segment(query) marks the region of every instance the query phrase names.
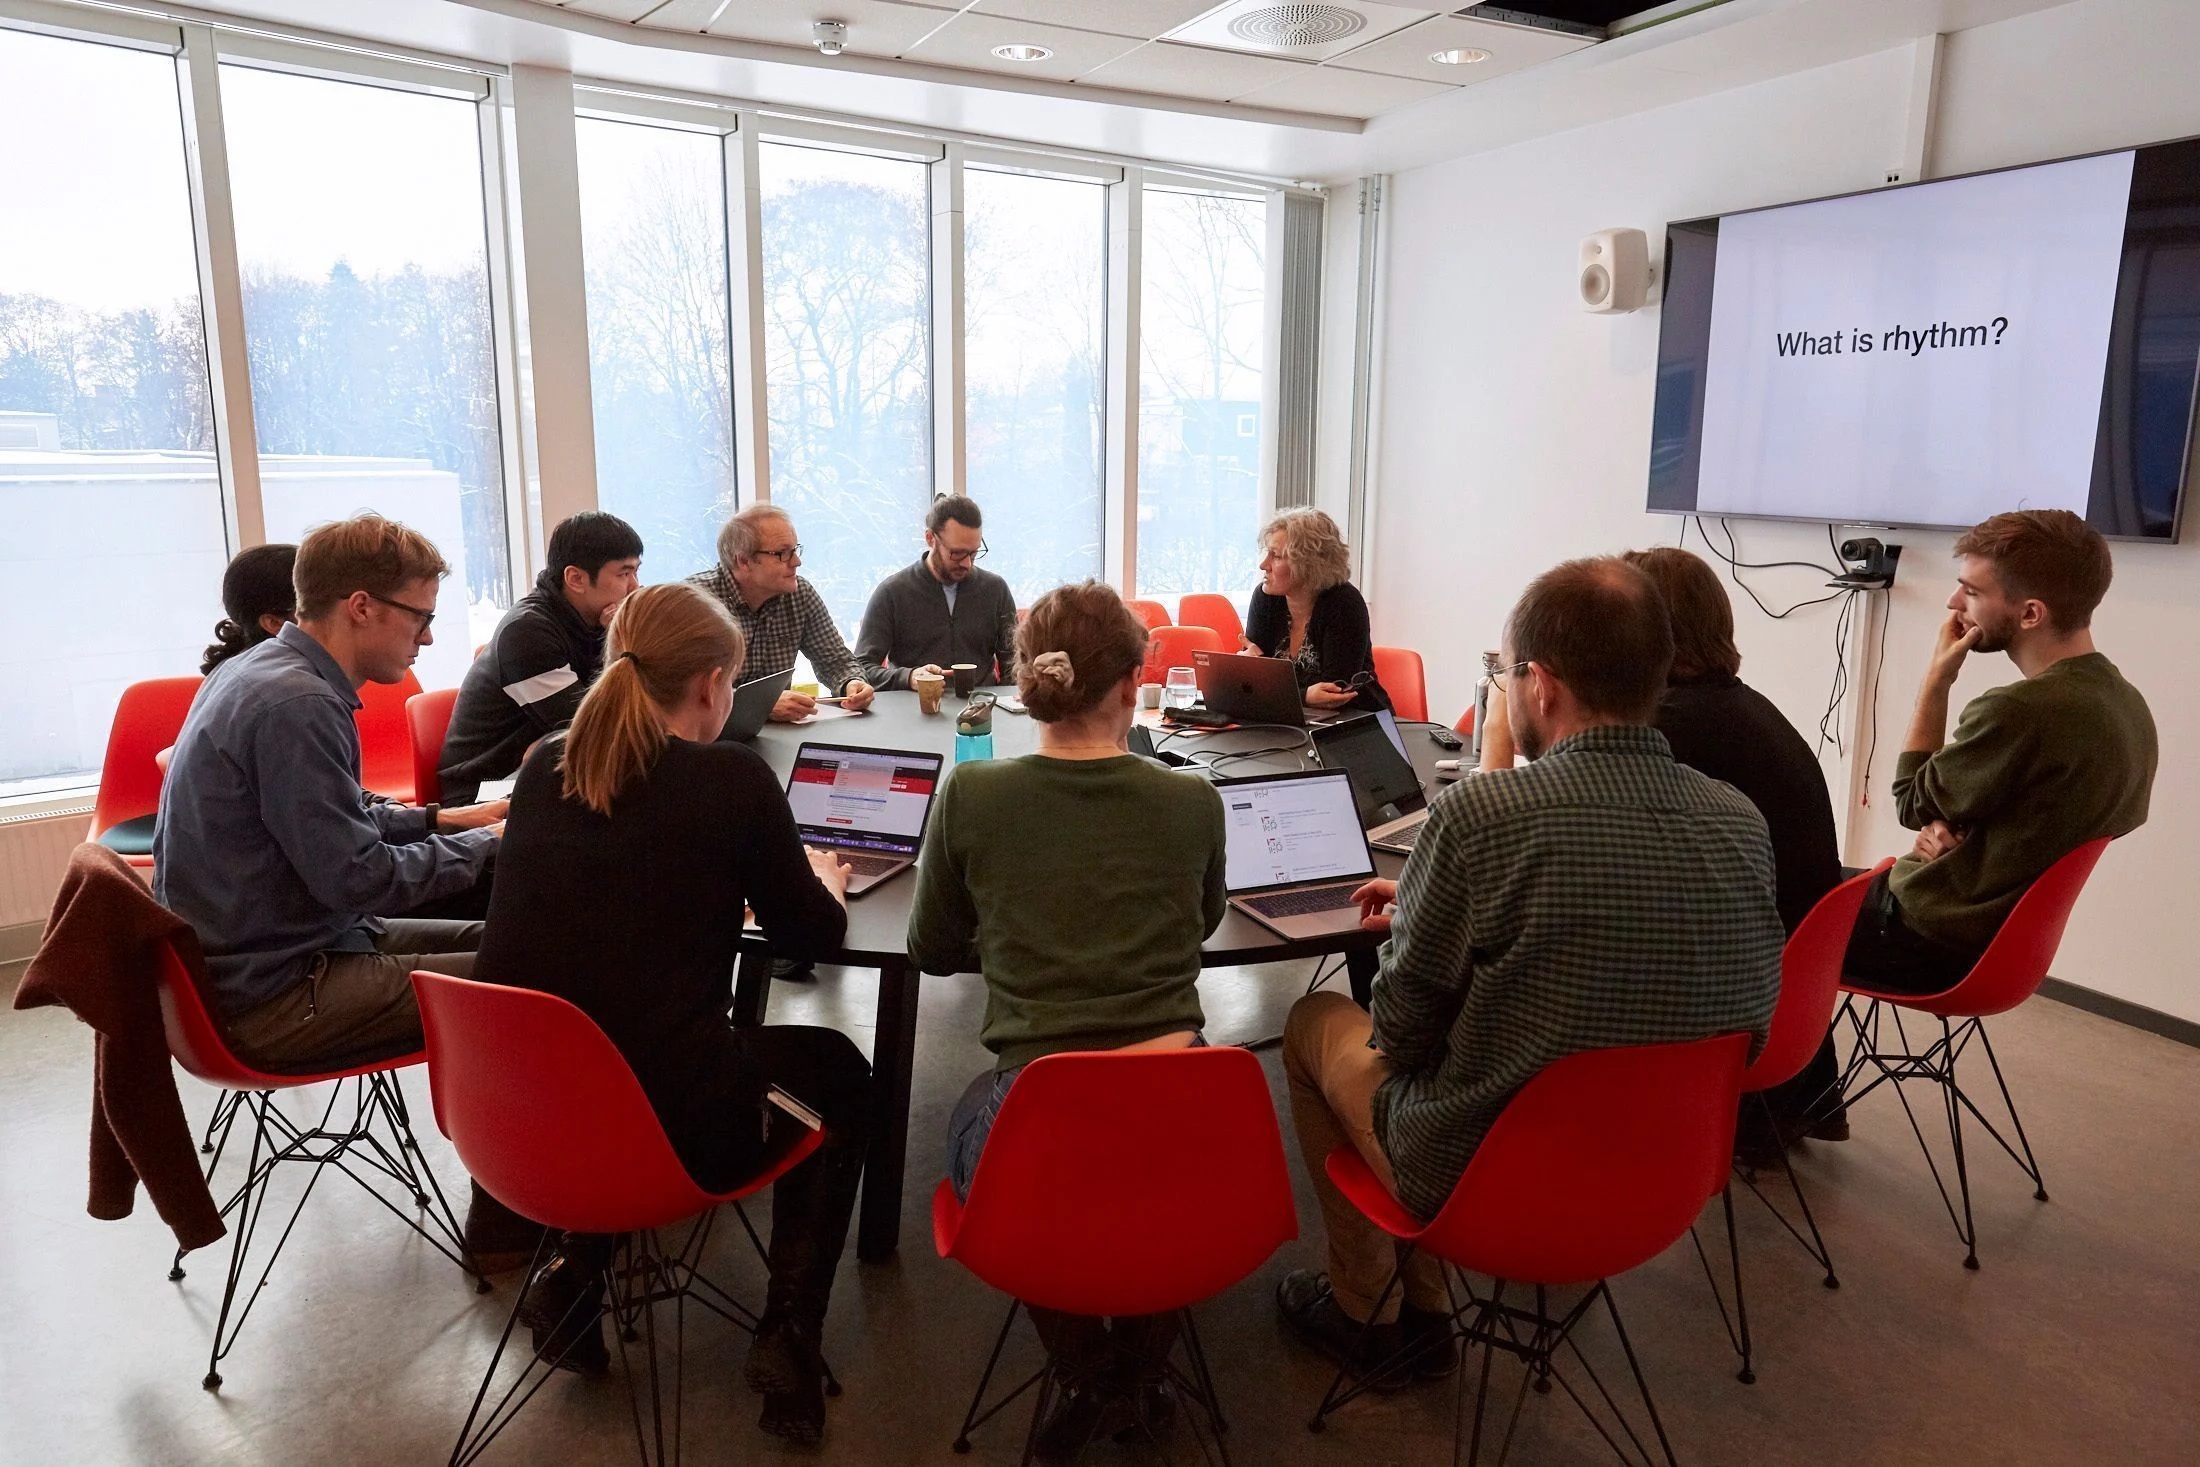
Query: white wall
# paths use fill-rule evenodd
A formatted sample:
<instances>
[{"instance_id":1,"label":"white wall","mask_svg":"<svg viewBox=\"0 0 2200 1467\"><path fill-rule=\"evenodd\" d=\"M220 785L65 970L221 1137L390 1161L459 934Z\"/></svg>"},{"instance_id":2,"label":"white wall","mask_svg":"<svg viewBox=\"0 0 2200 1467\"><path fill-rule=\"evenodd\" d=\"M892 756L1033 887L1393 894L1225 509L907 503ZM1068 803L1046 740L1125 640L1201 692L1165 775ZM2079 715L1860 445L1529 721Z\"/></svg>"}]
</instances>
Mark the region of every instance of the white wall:
<instances>
[{"instance_id":1,"label":"white wall","mask_svg":"<svg viewBox=\"0 0 2200 1467\"><path fill-rule=\"evenodd\" d=\"M1874 186L1899 160L1913 68L1906 48L1399 175L1388 200L1372 599L1377 640L1421 647L1428 661L1432 716L1450 717L1469 701L1476 662L1524 581L1562 558L1675 540L1680 523L1643 512L1658 323L1655 308L1617 319L1586 315L1572 299L1575 242L1596 227L1635 225L1660 241L1666 221ZM2200 637L2200 527L2180 547L2118 546L2116 586L2095 621L2101 647L2149 697L2163 741L2150 824L2111 850L2078 910L2056 965L2057 976L2185 1018L2200 1019L2186 910L2200 863L2200 692L2189 650ZM2200 6L2185 0L2087 0L1949 38L1932 173L1954 173L2200 133ZM1849 858L1858 863L1908 846L1883 797L1949 580L1948 535L1903 532L1902 582L1893 593L1869 808L1853 812ZM1744 676L1813 736L1834 669L1832 605L1771 622L1735 591ZM1825 533L1817 527L1737 523L1744 560L1826 559ZM1776 608L1819 593L1820 576L1789 570L1745 573ZM1957 688L1957 703L2015 675L2006 659L1976 659ZM1839 809L1849 789L1852 752L1824 759Z\"/></svg>"}]
</instances>

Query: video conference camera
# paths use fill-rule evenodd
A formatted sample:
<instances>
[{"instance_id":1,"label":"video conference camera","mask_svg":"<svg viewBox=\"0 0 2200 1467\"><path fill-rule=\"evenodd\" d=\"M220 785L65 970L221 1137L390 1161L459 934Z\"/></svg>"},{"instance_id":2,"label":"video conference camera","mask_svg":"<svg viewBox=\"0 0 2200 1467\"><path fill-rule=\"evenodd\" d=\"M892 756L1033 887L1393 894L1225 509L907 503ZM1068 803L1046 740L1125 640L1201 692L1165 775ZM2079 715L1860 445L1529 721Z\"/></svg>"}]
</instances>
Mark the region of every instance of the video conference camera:
<instances>
[{"instance_id":1,"label":"video conference camera","mask_svg":"<svg viewBox=\"0 0 2200 1467\"><path fill-rule=\"evenodd\" d=\"M1843 540L1837 549L1845 571L1829 585L1842 588L1885 589L1893 585L1902 548L1899 544L1888 545L1876 538L1860 537Z\"/></svg>"}]
</instances>

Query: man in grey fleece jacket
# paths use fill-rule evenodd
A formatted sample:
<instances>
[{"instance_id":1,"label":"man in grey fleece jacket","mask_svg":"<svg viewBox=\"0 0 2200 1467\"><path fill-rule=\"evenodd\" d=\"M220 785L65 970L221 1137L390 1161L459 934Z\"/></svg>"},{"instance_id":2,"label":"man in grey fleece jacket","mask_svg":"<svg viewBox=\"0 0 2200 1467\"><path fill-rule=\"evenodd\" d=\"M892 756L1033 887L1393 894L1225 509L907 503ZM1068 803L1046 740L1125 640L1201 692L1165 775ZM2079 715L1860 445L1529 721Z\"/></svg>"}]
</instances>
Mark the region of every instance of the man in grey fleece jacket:
<instances>
[{"instance_id":1,"label":"man in grey fleece jacket","mask_svg":"<svg viewBox=\"0 0 2200 1467\"><path fill-rule=\"evenodd\" d=\"M986 553L979 507L972 499L960 495L935 498L925 520L926 553L918 562L882 582L873 592L863 617L855 650L866 681L880 689L907 689L911 672L928 666L944 671L956 663L976 664L980 684L1013 682L1017 615L1013 592L1003 578L978 568L975 562Z\"/></svg>"}]
</instances>

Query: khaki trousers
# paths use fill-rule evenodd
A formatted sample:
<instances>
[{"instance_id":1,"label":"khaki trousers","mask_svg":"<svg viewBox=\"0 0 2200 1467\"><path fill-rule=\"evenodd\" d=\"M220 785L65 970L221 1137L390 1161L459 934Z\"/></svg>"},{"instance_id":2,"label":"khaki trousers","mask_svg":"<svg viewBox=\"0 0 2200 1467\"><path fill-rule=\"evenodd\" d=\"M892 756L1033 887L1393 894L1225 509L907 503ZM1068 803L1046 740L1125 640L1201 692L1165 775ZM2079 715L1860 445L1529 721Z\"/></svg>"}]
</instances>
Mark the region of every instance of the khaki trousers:
<instances>
[{"instance_id":1,"label":"khaki trousers","mask_svg":"<svg viewBox=\"0 0 2200 1467\"><path fill-rule=\"evenodd\" d=\"M417 1047L423 1031L410 977L415 968L470 979L483 928L482 922L398 918L387 922L373 952L323 952L311 959L304 978L277 997L223 1024L226 1037L244 1058L276 1071L303 1070L316 1063L391 1052L408 1041Z\"/></svg>"},{"instance_id":2,"label":"khaki trousers","mask_svg":"<svg viewBox=\"0 0 2200 1467\"><path fill-rule=\"evenodd\" d=\"M1355 1320L1388 1323L1397 1318L1401 1290L1391 1289L1378 1314L1376 1306L1397 1267L1399 1248L1394 1239L1364 1217L1329 1179L1324 1161L1331 1152L1348 1146L1357 1150L1383 1184L1395 1192L1395 1174L1373 1128L1373 1094L1391 1072L1383 1054L1369 1047L1371 1015L1343 994L1318 991L1296 1002L1288 1015L1282 1050L1294 1125L1305 1164L1323 1214L1331 1289L1339 1305ZM1417 1309L1448 1314L1450 1307L1439 1260L1417 1251L1407 1263L1402 1294Z\"/></svg>"}]
</instances>

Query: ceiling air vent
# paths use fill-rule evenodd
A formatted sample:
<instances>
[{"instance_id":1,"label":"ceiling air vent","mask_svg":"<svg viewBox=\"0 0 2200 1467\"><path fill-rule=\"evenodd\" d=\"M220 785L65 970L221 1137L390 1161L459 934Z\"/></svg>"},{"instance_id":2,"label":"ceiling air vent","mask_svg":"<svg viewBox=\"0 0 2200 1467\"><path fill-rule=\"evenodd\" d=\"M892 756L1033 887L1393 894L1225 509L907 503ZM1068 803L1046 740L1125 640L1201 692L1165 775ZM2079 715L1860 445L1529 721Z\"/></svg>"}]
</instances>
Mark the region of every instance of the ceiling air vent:
<instances>
[{"instance_id":1,"label":"ceiling air vent","mask_svg":"<svg viewBox=\"0 0 2200 1467\"><path fill-rule=\"evenodd\" d=\"M1238 39L1261 47L1294 48L1323 45L1356 35L1367 28L1366 18L1353 10L1326 4L1294 4L1270 6L1244 12L1229 21L1227 31Z\"/></svg>"},{"instance_id":2,"label":"ceiling air vent","mask_svg":"<svg viewBox=\"0 0 2200 1467\"><path fill-rule=\"evenodd\" d=\"M1324 3L1278 4L1271 0L1231 0L1166 33L1164 40L1307 61L1326 61L1437 14L1436 10L1381 3L1376 0L1328 0Z\"/></svg>"}]
</instances>

